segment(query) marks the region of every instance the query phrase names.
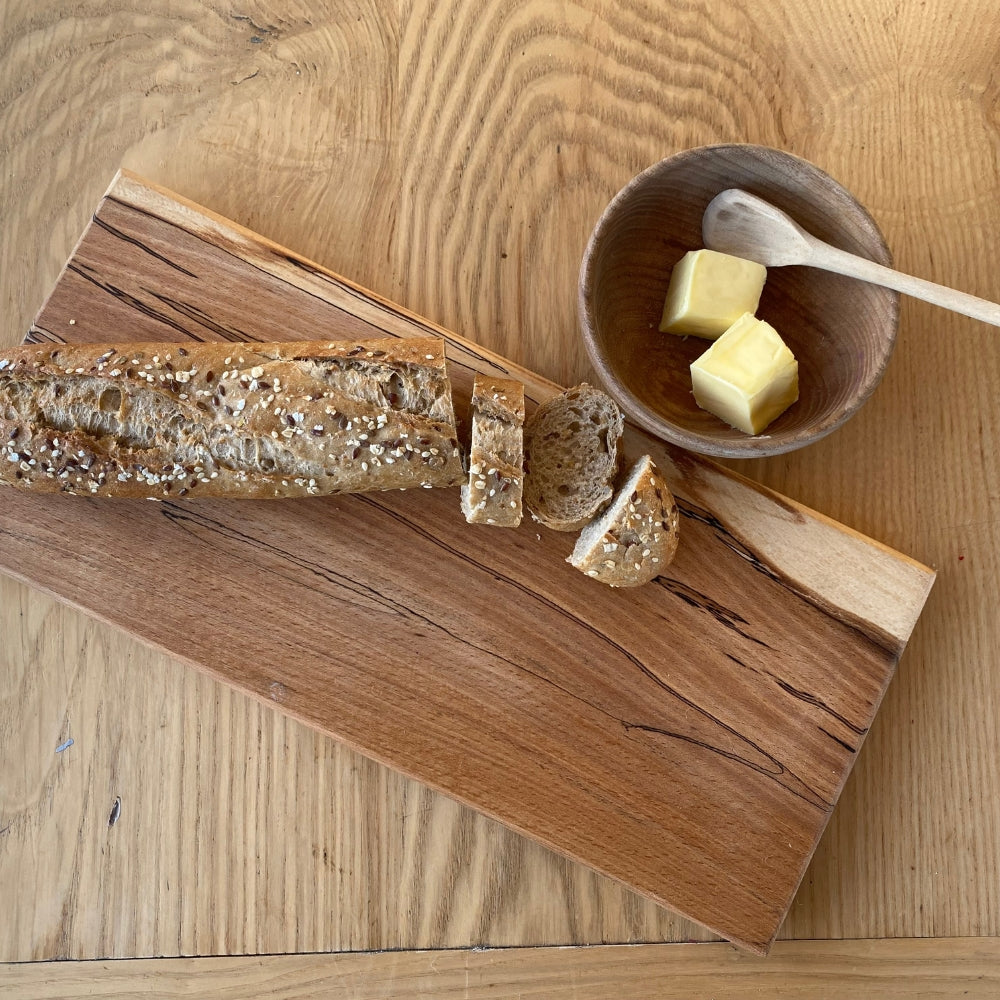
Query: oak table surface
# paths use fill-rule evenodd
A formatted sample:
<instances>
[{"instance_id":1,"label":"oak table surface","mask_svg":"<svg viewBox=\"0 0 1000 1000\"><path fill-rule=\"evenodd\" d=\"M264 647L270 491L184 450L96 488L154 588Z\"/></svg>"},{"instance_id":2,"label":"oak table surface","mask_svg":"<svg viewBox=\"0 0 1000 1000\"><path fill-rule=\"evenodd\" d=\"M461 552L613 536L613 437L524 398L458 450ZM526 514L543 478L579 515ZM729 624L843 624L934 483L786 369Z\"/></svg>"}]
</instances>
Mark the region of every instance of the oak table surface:
<instances>
[{"instance_id":1,"label":"oak table surface","mask_svg":"<svg viewBox=\"0 0 1000 1000\"><path fill-rule=\"evenodd\" d=\"M540 373L568 385L589 373L576 322L576 278L583 246L602 207L635 172L682 147L744 140L781 147L815 162L855 192L882 228L899 269L998 300L994 245L1000 225L996 56L1000 14L990 3L834 1L814 10L793 0L754 3L528 2L193 2L8 0L0 8L0 344L19 342L117 167L127 166ZM27 587L0 582L0 961L702 940L707 934L611 883ZM1000 647L997 550L1000 350L992 327L905 300L898 344L883 384L857 417L808 450L738 465L739 470L938 569L938 581L780 935L784 938L996 937L1000 920L1000 775L996 718Z\"/></svg>"}]
</instances>

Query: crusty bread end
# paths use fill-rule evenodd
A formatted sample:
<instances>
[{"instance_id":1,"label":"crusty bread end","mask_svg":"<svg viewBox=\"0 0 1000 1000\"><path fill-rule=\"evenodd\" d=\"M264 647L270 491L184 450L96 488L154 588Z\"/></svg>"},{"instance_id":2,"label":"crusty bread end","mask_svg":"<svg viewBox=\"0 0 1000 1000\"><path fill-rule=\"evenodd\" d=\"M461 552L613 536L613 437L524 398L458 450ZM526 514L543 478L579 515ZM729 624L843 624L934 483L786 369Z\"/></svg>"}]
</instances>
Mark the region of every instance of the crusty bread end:
<instances>
[{"instance_id":1,"label":"crusty bread end","mask_svg":"<svg viewBox=\"0 0 1000 1000\"><path fill-rule=\"evenodd\" d=\"M625 482L606 511L591 522L581 533L568 562L589 576L613 587L634 587L648 582L664 571L676 553L679 531L679 512L671 492L649 456L645 455L634 464Z\"/></svg>"}]
</instances>

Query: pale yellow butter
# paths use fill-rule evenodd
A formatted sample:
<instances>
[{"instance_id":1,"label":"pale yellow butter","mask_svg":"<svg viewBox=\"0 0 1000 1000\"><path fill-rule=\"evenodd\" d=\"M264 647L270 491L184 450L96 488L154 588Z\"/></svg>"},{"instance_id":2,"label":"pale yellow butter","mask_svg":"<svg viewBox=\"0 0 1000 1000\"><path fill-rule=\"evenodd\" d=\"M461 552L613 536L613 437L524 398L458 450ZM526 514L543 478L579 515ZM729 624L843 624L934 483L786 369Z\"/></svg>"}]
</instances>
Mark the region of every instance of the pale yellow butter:
<instances>
[{"instance_id":1,"label":"pale yellow butter","mask_svg":"<svg viewBox=\"0 0 1000 1000\"><path fill-rule=\"evenodd\" d=\"M752 435L758 434L798 399L798 364L791 351L772 326L746 312L690 366L695 399L698 405L738 429Z\"/></svg>"},{"instance_id":2,"label":"pale yellow butter","mask_svg":"<svg viewBox=\"0 0 1000 1000\"><path fill-rule=\"evenodd\" d=\"M713 340L725 332L743 313L755 313L766 278L766 268L757 263L707 249L689 252L677 263L672 272L659 329L663 332L694 335Z\"/></svg>"}]
</instances>

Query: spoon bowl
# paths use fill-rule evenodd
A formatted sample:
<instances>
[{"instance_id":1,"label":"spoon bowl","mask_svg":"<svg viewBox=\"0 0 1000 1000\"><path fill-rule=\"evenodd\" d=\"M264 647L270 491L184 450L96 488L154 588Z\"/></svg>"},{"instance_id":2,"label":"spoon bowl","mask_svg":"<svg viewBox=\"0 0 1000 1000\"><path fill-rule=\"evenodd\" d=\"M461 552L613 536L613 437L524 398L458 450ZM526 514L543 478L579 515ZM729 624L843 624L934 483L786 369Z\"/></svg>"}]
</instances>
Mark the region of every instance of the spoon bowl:
<instances>
[{"instance_id":1,"label":"spoon bowl","mask_svg":"<svg viewBox=\"0 0 1000 1000\"><path fill-rule=\"evenodd\" d=\"M810 163L782 151L754 145L719 145L686 150L659 162L630 181L604 210L588 243L580 270L579 303L582 335L598 379L634 422L669 442L702 454L732 458L750 458L789 452L822 438L855 414L879 383L892 352L898 327L899 297L894 291L813 268L776 268L769 273L757 314L776 328L799 360L800 399L759 436L747 436L697 407L692 394L689 364L709 346L706 340L660 333L658 327L671 270L685 252L703 247L702 220L709 203L724 190L735 188L754 194L787 213L811 234L845 250L889 266L892 258L880 231L864 207L839 183Z\"/></svg>"},{"instance_id":2,"label":"spoon bowl","mask_svg":"<svg viewBox=\"0 0 1000 1000\"><path fill-rule=\"evenodd\" d=\"M704 245L710 249L757 262L767 268L808 263L812 255L812 243L809 234L788 215L762 199L736 188L730 188L717 195L708 205L702 219L702 234Z\"/></svg>"}]
</instances>

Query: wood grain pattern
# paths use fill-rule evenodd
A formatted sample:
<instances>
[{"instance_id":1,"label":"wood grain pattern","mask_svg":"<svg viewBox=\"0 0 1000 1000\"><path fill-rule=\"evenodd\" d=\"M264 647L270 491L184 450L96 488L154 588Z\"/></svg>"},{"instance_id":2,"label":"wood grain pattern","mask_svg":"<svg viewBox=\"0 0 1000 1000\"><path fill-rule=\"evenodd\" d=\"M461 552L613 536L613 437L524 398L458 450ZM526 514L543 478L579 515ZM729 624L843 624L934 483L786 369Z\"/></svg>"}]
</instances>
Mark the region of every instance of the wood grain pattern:
<instances>
[{"instance_id":1,"label":"wood grain pattern","mask_svg":"<svg viewBox=\"0 0 1000 1000\"><path fill-rule=\"evenodd\" d=\"M0 204L0 343L19 340L121 161L560 382L589 374L576 329L574 290L584 241L605 203L632 174L672 151L714 141L775 144L814 161L847 185L873 211L901 269L996 299L992 245L1000 225L995 64L1000 15L993 3L904 0L693 4L396 2L139 0L15 0L0 6ZM0 831L13 807L19 819L0 839L0 878L15 919L0 921L0 955L7 958L654 940L705 936L696 926L280 716L106 626L9 579L2 582L0 661ZM740 470L938 568L936 587L785 923L782 936L971 935L1000 933L1000 756L998 664L998 371L995 332L904 301L900 339L886 378L864 412L830 438L796 455L741 465ZM109 831L108 812L124 788L121 820Z\"/></svg>"},{"instance_id":2,"label":"wood grain pattern","mask_svg":"<svg viewBox=\"0 0 1000 1000\"><path fill-rule=\"evenodd\" d=\"M0 623L11 644L0 647L4 681L0 758L24 763L0 772L4 788L3 891L19 901L11 920L0 921L4 954L21 958L170 954L191 955L518 945L528 940L591 943L708 937L706 931L416 782L371 761L250 697L48 597L25 599L26 587L0 576ZM123 803L115 826L107 825L117 798Z\"/></svg>"},{"instance_id":3,"label":"wood grain pattern","mask_svg":"<svg viewBox=\"0 0 1000 1000\"><path fill-rule=\"evenodd\" d=\"M876 596L866 617L840 607L810 568L836 558L836 548L810 544L822 536L808 513L633 430L625 453L650 452L668 475L686 521L682 552L654 585L629 595L596 585L564 564L565 539L527 527L497 537L462 524L455 490L412 491L282 503L103 503L84 497L0 494L4 568L328 732L756 951L768 950L929 591L933 573L850 532L839 532L848 558L823 570L853 592ZM27 337L31 340L300 340L307 331L331 339L427 335L428 324L335 275L127 174L113 183ZM555 387L449 334L447 352L455 392L467 401L476 370L524 380L529 409L551 395ZM770 545L796 552L787 580L770 564ZM744 521L740 535L727 526L730 505ZM711 483L726 480L716 504ZM746 514L768 508L758 523Z\"/></svg>"},{"instance_id":4,"label":"wood grain pattern","mask_svg":"<svg viewBox=\"0 0 1000 1000\"><path fill-rule=\"evenodd\" d=\"M0 966L8 997L44 1000L59 998L136 996L168 999L196 994L207 999L264 996L275 999L320 995L353 1000L393 1000L415 996L453 1000L509 1000L531 997L572 1000L688 1000L693 996L732 1000L761 995L791 1000L853 1000L860 996L876 996L883 1000L970 998L994 998L1000 990L1000 946L995 939L963 939L779 943L766 961L737 953L723 945L701 944L462 952L429 952L152 960Z\"/></svg>"}]
</instances>

